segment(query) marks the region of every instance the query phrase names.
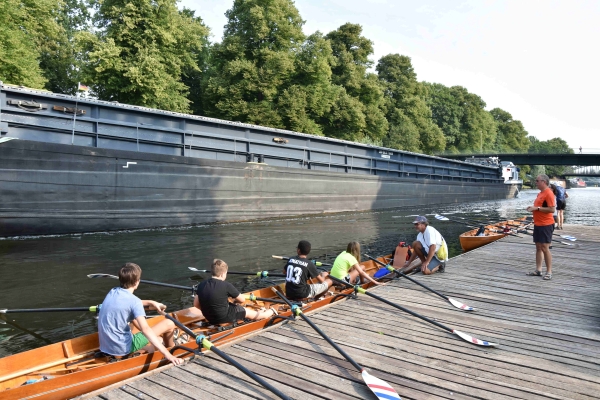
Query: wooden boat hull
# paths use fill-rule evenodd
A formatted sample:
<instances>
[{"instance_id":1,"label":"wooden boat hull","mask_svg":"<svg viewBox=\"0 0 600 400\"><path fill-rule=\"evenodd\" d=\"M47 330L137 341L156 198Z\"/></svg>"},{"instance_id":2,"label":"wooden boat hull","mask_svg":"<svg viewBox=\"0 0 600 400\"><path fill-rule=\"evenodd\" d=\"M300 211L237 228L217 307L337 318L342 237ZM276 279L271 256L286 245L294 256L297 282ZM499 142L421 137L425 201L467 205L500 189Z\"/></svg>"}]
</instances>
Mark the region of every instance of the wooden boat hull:
<instances>
[{"instance_id":1,"label":"wooden boat hull","mask_svg":"<svg viewBox=\"0 0 600 400\"><path fill-rule=\"evenodd\" d=\"M521 222L525 221L525 217L517 220L508 220L491 225L487 225L484 236L475 236L480 228L476 228L459 235L459 241L464 252L469 251L488 244L505 237L509 234L507 233L494 232L494 231L501 230L506 226L510 227L521 226Z\"/></svg>"},{"instance_id":2,"label":"wooden boat hull","mask_svg":"<svg viewBox=\"0 0 600 400\"><path fill-rule=\"evenodd\" d=\"M111 362L106 359L93 359L93 353L99 349L98 334L94 333L10 356L0 359L0 399L19 399L24 398L47 399L65 399L91 392L124 380L153 370L168 363L160 353L138 355L128 359ZM196 308L189 308L171 314L199 334L213 335L213 340L217 339L217 345L221 346L241 339L281 322L282 318L273 320L269 319L242 324L221 333L213 327L198 327L199 320ZM310 307L304 312L310 314L351 294L353 289L332 289L333 294L328 293L325 297L310 303ZM245 294L253 294L258 297L269 298L277 298L271 288L264 288ZM373 275L379 268L373 261L366 261L362 263L367 273ZM38 379L45 375L52 378L21 386L28 379ZM287 317L292 314L287 306L282 306L279 317ZM193 354L177 348L173 353L185 358ZM159 322L165 317L160 316L147 320L151 326ZM198 348L194 340L182 345L193 349ZM270 306L268 302L259 301L255 302L247 301L247 305L253 304ZM368 288L373 284L367 283L362 286ZM282 291L284 284L279 285Z\"/></svg>"},{"instance_id":3,"label":"wooden boat hull","mask_svg":"<svg viewBox=\"0 0 600 400\"><path fill-rule=\"evenodd\" d=\"M487 234L484 236L475 236L475 235L478 230L478 228L460 235L459 238L460 243L463 250L465 252L472 250L490 243L494 241L498 240L508 235L503 234Z\"/></svg>"}]
</instances>

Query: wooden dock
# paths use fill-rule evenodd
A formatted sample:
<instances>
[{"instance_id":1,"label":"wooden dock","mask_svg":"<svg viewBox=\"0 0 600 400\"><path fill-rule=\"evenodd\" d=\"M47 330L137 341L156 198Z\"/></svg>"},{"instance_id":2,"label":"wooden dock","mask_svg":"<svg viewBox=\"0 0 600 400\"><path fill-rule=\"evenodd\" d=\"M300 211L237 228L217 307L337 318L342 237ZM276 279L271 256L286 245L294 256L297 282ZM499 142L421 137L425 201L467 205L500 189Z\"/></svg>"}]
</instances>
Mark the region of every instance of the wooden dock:
<instances>
[{"instance_id":1,"label":"wooden dock","mask_svg":"<svg viewBox=\"0 0 600 400\"><path fill-rule=\"evenodd\" d=\"M600 227L566 226L566 230L555 233L577 236L576 246L553 244L553 279L549 281L524 275L535 268L535 248L530 236L519 238L511 236L450 260L445 273L428 277L418 274L416 278L441 292L477 308L473 313L461 312L431 293L404 279L373 290L379 295L449 326L481 339L499 343L499 348L485 348L468 343L445 331L366 296L338 303L309 317L372 374L390 383L404 399L509 399L598 399L600 393ZM376 399L363 382L358 372L302 320L297 319L222 349L294 399ZM274 395L213 354L206 354L179 368L164 367L156 372L86 396L95 399L276 399Z\"/></svg>"}]
</instances>

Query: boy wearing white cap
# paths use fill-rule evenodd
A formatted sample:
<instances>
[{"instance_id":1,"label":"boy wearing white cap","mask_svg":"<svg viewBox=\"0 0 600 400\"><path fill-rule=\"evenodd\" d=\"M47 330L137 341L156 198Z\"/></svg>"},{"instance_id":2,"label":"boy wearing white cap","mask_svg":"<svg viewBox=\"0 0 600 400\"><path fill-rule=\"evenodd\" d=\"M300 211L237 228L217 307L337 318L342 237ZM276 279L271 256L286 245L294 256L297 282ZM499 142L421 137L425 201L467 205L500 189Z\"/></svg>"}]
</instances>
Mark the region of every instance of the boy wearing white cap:
<instances>
[{"instance_id":1,"label":"boy wearing white cap","mask_svg":"<svg viewBox=\"0 0 600 400\"><path fill-rule=\"evenodd\" d=\"M413 223L418 232L417 239L412 245L414 251L410 258L406 262L404 267L409 266L418 256L421 261L421 270L423 274L428 275L438 272L444 272L445 268L445 263L448 258L448 250L447 245L441 234L434 228L428 225L428 221L426 217L422 216L417 216Z\"/></svg>"}]
</instances>

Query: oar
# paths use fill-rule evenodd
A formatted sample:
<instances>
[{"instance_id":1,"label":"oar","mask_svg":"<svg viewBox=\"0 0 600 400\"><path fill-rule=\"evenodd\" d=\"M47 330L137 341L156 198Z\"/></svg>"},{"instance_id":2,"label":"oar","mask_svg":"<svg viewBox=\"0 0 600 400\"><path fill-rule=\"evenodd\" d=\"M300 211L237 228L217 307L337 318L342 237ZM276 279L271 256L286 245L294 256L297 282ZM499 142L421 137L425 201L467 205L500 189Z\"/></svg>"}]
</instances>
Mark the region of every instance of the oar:
<instances>
[{"instance_id":1,"label":"oar","mask_svg":"<svg viewBox=\"0 0 600 400\"><path fill-rule=\"evenodd\" d=\"M412 315L456 335L466 341L477 345L489 347L496 347L498 344L481 340L459 331L450 328L438 322L403 307L365 290L360 286L356 285L352 285L344 281L330 275L329 278L348 287L353 287L356 292L365 294L378 300Z\"/></svg>"},{"instance_id":2,"label":"oar","mask_svg":"<svg viewBox=\"0 0 600 400\"><path fill-rule=\"evenodd\" d=\"M141 284L142 283L159 286L168 287L186 290L194 290L194 286L186 286L171 284L152 281L144 280L140 280ZM107 274L99 273L95 273L97 274L88 274L87 277L90 278L106 278L119 279L118 276Z\"/></svg>"},{"instance_id":3,"label":"oar","mask_svg":"<svg viewBox=\"0 0 600 400\"><path fill-rule=\"evenodd\" d=\"M0 309L0 314L19 313L47 312L64 312L81 311L98 312L100 308L100 304L95 306L85 307L56 308L46 308L24 309Z\"/></svg>"},{"instance_id":4,"label":"oar","mask_svg":"<svg viewBox=\"0 0 600 400\"><path fill-rule=\"evenodd\" d=\"M573 243L568 243L560 240L552 239L550 239L554 242L560 243L567 246L571 246L575 248L579 248L580 247L579 244ZM517 232L533 236L533 233L531 233L526 230L517 230ZM570 239L566 239L568 240L575 241L571 239Z\"/></svg>"},{"instance_id":5,"label":"oar","mask_svg":"<svg viewBox=\"0 0 600 400\"><path fill-rule=\"evenodd\" d=\"M333 264L324 263L317 261L313 261L315 260L311 261L318 267L322 266L326 266L331 267L332 265ZM290 258L291 257L287 257L272 255L272 258L284 260L289 260Z\"/></svg>"},{"instance_id":6,"label":"oar","mask_svg":"<svg viewBox=\"0 0 600 400\"><path fill-rule=\"evenodd\" d=\"M275 288L272 288L275 293L284 301L288 304L294 316L299 316L303 319L349 362L360 372L365 383L378 399L382 400L401 399L397 392L386 382L369 374L366 370L355 361L304 314L299 306L290 302L284 295Z\"/></svg>"},{"instance_id":7,"label":"oar","mask_svg":"<svg viewBox=\"0 0 600 400\"><path fill-rule=\"evenodd\" d=\"M272 277L285 277L287 276L283 274L273 273L269 273L269 271L249 272L233 271L229 271L228 269L227 273L229 274L238 275L253 276L257 276L261 278L265 278L269 276ZM192 267L188 267L189 270L196 272L207 273L211 273L211 271L209 270L202 270Z\"/></svg>"},{"instance_id":8,"label":"oar","mask_svg":"<svg viewBox=\"0 0 600 400\"><path fill-rule=\"evenodd\" d=\"M408 276L402 272L396 269L392 266L388 264L387 265L365 253L365 256L382 266L391 272L395 273L399 276L401 276L413 282L439 296L457 308L466 311L475 311L475 308L469 306L451 298L442 294L431 288Z\"/></svg>"},{"instance_id":9,"label":"oar","mask_svg":"<svg viewBox=\"0 0 600 400\"><path fill-rule=\"evenodd\" d=\"M245 374L269 390L282 399L291 400L290 398L260 377L242 365L230 356L225 353L210 342L210 336L198 335L191 330L176 319L165 313L164 316L189 335L195 338L197 345L201 346L204 348L213 352L231 364Z\"/></svg>"}]
</instances>

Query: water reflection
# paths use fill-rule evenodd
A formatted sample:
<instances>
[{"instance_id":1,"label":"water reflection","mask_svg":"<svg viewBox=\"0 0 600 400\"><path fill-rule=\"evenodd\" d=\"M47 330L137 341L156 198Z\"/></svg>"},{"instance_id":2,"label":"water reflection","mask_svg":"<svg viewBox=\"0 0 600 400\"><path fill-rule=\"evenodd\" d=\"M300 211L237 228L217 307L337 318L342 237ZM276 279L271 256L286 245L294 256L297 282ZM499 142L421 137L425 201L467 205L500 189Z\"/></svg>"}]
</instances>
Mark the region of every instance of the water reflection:
<instances>
[{"instance_id":1,"label":"water reflection","mask_svg":"<svg viewBox=\"0 0 600 400\"><path fill-rule=\"evenodd\" d=\"M271 255L293 255L298 240L307 239L314 245L311 256L330 263L350 240L360 240L365 252L375 255L389 253L399 241L413 241L416 235L412 222L415 215L426 214L448 242L451 257L461 252L457 236L469 228L456 223L436 221L432 216L437 213L476 219L506 219L522 216L537 194L537 190L524 190L518 199L499 201L407 208L374 212L326 215L244 223L200 226L190 228L151 230L122 233L88 234L16 240L0 240L0 260L2 271L2 290L0 296L0 308L74 307L95 305L101 302L109 289L118 283L113 279L87 279L86 274L97 273L116 274L120 265L129 260L138 263L143 268L143 279L186 285L192 285L205 277L190 272L186 267L209 268L212 258L221 258L227 261L232 269L250 271L268 270L277 271L282 267L281 261L272 259ZM55 342L96 331L96 321L90 313L57 313L53 314L6 314L11 324L0 325L0 356L42 346L48 341ZM570 189L565 223L600 225L600 188ZM136 296L160 300L172 310L190 306L192 301L189 292L141 284ZM261 284L257 279L230 275L229 280L242 290L254 288Z\"/></svg>"}]
</instances>

